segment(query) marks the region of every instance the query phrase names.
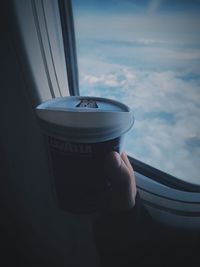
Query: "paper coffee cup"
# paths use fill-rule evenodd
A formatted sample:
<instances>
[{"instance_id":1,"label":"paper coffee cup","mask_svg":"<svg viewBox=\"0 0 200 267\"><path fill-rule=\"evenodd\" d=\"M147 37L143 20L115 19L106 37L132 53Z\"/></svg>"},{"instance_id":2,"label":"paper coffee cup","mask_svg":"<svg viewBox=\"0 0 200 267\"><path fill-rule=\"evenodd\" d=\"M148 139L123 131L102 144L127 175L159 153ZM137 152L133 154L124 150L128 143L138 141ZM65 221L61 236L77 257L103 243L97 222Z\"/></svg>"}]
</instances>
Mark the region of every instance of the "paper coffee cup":
<instances>
[{"instance_id":1,"label":"paper coffee cup","mask_svg":"<svg viewBox=\"0 0 200 267\"><path fill-rule=\"evenodd\" d=\"M109 182L109 177L106 177L104 171L104 161L107 154L112 151L121 152L124 134L133 126L134 120L133 114L127 106L120 102L104 98L79 96L71 96L52 99L43 103L36 108L36 113L39 119L40 125L44 133L52 177L51 176L52 186L58 207L66 211L77 212L93 212L104 208L109 200L110 192L112 188Z\"/></svg>"}]
</instances>

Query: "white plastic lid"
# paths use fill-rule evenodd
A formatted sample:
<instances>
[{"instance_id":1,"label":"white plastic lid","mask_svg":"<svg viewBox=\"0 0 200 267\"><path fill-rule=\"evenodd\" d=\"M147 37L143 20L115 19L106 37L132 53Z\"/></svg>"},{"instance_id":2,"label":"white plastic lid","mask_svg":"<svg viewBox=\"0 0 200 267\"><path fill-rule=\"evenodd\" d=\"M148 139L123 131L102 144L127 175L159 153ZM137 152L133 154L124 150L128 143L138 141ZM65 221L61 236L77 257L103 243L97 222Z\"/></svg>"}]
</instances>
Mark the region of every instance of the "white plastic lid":
<instances>
[{"instance_id":1,"label":"white plastic lid","mask_svg":"<svg viewBox=\"0 0 200 267\"><path fill-rule=\"evenodd\" d=\"M39 118L43 121L54 126L62 126L62 129L66 127L66 136L73 131L73 141L86 142L100 142L108 140L113 139L120 136L126 132L132 127L134 122L134 118L133 114L129 108L125 105L117 101L103 98L96 97L78 96L69 96L67 97L61 97L50 100L43 103L36 107L36 113Z\"/></svg>"}]
</instances>

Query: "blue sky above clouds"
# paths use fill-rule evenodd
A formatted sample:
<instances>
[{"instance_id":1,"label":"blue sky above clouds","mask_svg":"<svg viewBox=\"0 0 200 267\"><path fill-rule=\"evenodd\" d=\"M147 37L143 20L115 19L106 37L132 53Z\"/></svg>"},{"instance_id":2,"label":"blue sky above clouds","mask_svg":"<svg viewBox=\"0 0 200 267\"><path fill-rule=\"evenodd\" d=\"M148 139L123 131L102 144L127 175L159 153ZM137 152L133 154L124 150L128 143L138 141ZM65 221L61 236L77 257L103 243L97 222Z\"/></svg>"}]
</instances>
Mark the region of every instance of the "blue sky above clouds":
<instances>
[{"instance_id":1,"label":"blue sky above clouds","mask_svg":"<svg viewBox=\"0 0 200 267\"><path fill-rule=\"evenodd\" d=\"M73 0L79 69L80 81L80 91L82 95L94 95L116 99L125 103L132 108L135 116L135 124L130 132L126 136L125 146L128 153L134 157L179 178L200 184L199 168L200 150L200 27L200 1L144 0L98 0Z\"/></svg>"}]
</instances>

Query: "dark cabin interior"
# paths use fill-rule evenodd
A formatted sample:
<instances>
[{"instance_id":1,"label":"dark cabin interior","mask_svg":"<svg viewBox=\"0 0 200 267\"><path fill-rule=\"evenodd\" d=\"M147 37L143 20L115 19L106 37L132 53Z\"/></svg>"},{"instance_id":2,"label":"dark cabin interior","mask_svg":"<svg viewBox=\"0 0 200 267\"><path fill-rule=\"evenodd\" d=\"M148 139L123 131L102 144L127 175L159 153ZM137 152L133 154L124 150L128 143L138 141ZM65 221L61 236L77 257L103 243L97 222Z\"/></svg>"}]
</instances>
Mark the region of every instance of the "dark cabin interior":
<instances>
[{"instance_id":1,"label":"dark cabin interior","mask_svg":"<svg viewBox=\"0 0 200 267\"><path fill-rule=\"evenodd\" d=\"M23 51L23 45L20 39L20 34L15 23L15 17L9 1L1 1L0 32L1 36L0 41L0 118L0 200L1 213L0 236L0 243L1 249L0 266L98 266L98 256L93 239L91 220L88 216L73 214L67 214L56 207L52 197L48 177L48 167L43 139L35 116L34 109L37 103L34 90L35 86L32 82L31 71ZM199 254L200 250L200 234L198 230L190 230L167 226L154 221L154 236L150 233L143 237L139 256L141 260L141 266L200 266ZM134 252L130 251L127 262L132 262L134 267ZM125 262L119 266L127 266ZM32 96L29 91L33 91ZM138 235L137 239L141 240Z\"/></svg>"}]
</instances>

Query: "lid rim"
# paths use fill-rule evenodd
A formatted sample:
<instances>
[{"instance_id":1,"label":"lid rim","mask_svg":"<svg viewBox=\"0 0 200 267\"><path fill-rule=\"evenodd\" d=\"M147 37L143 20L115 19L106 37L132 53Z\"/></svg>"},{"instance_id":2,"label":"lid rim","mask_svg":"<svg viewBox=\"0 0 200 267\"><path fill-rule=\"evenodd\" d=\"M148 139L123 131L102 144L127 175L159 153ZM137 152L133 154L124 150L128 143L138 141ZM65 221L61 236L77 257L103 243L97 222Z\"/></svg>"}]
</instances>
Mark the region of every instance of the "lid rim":
<instances>
[{"instance_id":1,"label":"lid rim","mask_svg":"<svg viewBox=\"0 0 200 267\"><path fill-rule=\"evenodd\" d=\"M79 132L77 128L75 129L71 127L67 127L54 124L41 120L40 119L40 123L42 127L45 134L51 134L57 136L61 136L65 139L69 139L69 141L88 143L101 142L108 141L119 137L123 135L127 132L129 131L133 124L129 125L130 126L125 129L120 129L107 132L106 129L95 133L94 131L89 132L85 129L80 132Z\"/></svg>"},{"instance_id":2,"label":"lid rim","mask_svg":"<svg viewBox=\"0 0 200 267\"><path fill-rule=\"evenodd\" d=\"M66 138L78 140L80 142L84 142L88 141L93 142L99 142L108 140L116 138L128 132L133 125L135 120L132 112L130 108L124 104L115 100L97 97L67 96L69 97L61 97L50 100L43 103L36 107L36 114L42 125L46 130L47 132L51 132L54 128L54 132L63 136ZM109 104L105 105L106 109L105 111L103 105L98 109L82 108L80 113L80 109L76 107L76 103L85 98L104 102L111 103L110 107L114 109L109 109ZM115 111L115 105L117 106ZM66 98L68 100L65 102Z\"/></svg>"}]
</instances>

